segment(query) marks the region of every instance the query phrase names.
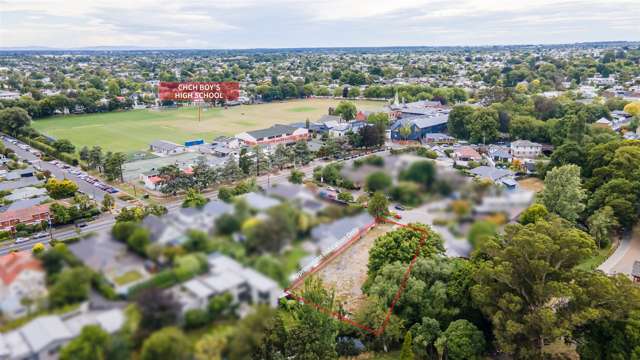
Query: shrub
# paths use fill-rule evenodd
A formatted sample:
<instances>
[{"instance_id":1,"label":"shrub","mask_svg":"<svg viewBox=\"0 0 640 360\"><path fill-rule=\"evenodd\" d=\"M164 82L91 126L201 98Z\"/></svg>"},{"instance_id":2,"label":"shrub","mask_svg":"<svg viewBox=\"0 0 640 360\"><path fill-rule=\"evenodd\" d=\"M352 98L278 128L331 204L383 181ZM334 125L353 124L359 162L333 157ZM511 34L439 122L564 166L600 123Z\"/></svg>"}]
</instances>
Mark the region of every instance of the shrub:
<instances>
[{"instance_id":1,"label":"shrub","mask_svg":"<svg viewBox=\"0 0 640 360\"><path fill-rule=\"evenodd\" d=\"M185 323L184 325L186 329L194 329L202 327L208 324L210 320L208 312L204 310L200 309L191 309L186 312L184 317Z\"/></svg>"}]
</instances>

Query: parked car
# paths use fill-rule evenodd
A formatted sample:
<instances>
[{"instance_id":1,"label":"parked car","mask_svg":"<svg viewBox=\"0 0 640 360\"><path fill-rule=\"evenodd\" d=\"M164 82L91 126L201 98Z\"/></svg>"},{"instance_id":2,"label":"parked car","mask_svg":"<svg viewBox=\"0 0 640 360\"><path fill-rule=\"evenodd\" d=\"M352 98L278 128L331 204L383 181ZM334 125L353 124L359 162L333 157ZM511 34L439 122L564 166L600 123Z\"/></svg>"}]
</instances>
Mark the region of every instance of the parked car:
<instances>
[{"instance_id":1,"label":"parked car","mask_svg":"<svg viewBox=\"0 0 640 360\"><path fill-rule=\"evenodd\" d=\"M405 207L404 207L401 205L396 205L393 207L397 210L402 211L406 210Z\"/></svg>"},{"instance_id":2,"label":"parked car","mask_svg":"<svg viewBox=\"0 0 640 360\"><path fill-rule=\"evenodd\" d=\"M18 237L17 239L16 237L15 244L19 244L27 241L31 239L28 237Z\"/></svg>"}]
</instances>

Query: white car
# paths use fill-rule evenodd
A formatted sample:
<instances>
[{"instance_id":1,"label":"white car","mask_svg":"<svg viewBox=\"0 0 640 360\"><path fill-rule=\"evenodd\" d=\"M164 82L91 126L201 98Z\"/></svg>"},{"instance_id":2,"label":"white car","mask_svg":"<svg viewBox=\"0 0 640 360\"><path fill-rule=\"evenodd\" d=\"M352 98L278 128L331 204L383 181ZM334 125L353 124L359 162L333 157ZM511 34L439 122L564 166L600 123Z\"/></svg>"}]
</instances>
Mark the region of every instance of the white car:
<instances>
[{"instance_id":1,"label":"white car","mask_svg":"<svg viewBox=\"0 0 640 360\"><path fill-rule=\"evenodd\" d=\"M18 237L17 239L16 237L15 244L19 244L30 240L30 238L28 237Z\"/></svg>"}]
</instances>

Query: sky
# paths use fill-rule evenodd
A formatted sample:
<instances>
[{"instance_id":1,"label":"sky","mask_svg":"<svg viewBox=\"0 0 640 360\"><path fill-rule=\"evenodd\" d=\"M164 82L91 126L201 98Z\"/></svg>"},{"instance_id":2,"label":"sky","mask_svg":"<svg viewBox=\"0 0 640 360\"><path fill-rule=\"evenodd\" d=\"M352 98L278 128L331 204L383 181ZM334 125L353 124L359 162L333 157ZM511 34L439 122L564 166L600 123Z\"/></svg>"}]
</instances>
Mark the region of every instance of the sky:
<instances>
[{"instance_id":1,"label":"sky","mask_svg":"<svg viewBox=\"0 0 640 360\"><path fill-rule=\"evenodd\" d=\"M214 49L367 46L417 46L547 44L619 40L640 41L640 0L356 0L107 0L0 0L0 47L41 47L66 48L131 46L147 48L201 48Z\"/></svg>"}]
</instances>

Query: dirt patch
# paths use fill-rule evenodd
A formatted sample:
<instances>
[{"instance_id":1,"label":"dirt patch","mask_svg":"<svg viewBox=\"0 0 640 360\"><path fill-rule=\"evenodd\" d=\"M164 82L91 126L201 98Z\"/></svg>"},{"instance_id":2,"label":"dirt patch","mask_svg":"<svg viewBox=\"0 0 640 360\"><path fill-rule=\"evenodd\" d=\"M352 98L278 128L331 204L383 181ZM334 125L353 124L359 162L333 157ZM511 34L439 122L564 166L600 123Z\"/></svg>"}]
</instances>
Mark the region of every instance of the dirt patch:
<instances>
[{"instance_id":1,"label":"dirt patch","mask_svg":"<svg viewBox=\"0 0 640 360\"><path fill-rule=\"evenodd\" d=\"M335 291L336 297L350 314L354 314L362 304L366 297L362 292L361 288L367 277L367 268L369 251L377 238L391 230L393 226L389 224L379 224L374 227L358 241L354 243L340 255L329 262L320 270L315 274L322 280L326 287Z\"/></svg>"},{"instance_id":2,"label":"dirt patch","mask_svg":"<svg viewBox=\"0 0 640 360\"><path fill-rule=\"evenodd\" d=\"M518 184L520 188L526 190L536 192L536 193L542 191L544 187L544 182L538 178L530 177L531 178L526 178L518 181Z\"/></svg>"}]
</instances>

